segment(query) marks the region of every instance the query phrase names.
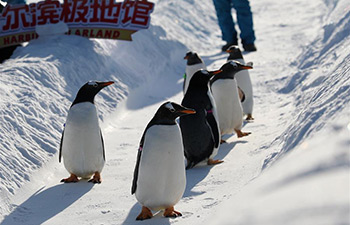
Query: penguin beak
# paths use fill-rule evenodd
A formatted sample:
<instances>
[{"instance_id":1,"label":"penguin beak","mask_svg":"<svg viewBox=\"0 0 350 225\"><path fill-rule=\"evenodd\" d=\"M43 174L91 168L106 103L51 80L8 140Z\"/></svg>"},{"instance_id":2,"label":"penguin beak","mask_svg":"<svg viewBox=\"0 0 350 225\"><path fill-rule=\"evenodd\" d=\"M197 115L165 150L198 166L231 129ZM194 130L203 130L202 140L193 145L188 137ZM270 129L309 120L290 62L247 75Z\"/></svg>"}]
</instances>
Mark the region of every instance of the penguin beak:
<instances>
[{"instance_id":1,"label":"penguin beak","mask_svg":"<svg viewBox=\"0 0 350 225\"><path fill-rule=\"evenodd\" d=\"M222 72L223 72L223 71L219 69L220 70L210 71L209 72L210 76L213 76L218 74Z\"/></svg>"},{"instance_id":2,"label":"penguin beak","mask_svg":"<svg viewBox=\"0 0 350 225\"><path fill-rule=\"evenodd\" d=\"M194 110L190 109L187 109L179 111L184 114L194 114L197 112Z\"/></svg>"},{"instance_id":3,"label":"penguin beak","mask_svg":"<svg viewBox=\"0 0 350 225\"><path fill-rule=\"evenodd\" d=\"M187 60L189 57L188 55L187 55L183 58Z\"/></svg>"},{"instance_id":4,"label":"penguin beak","mask_svg":"<svg viewBox=\"0 0 350 225\"><path fill-rule=\"evenodd\" d=\"M247 65L249 64L241 66L242 69L248 69L246 70L250 69L253 69L252 65Z\"/></svg>"},{"instance_id":5,"label":"penguin beak","mask_svg":"<svg viewBox=\"0 0 350 225\"><path fill-rule=\"evenodd\" d=\"M179 105L178 104L177 109L176 111L182 115L193 114L197 113L196 112L195 110Z\"/></svg>"},{"instance_id":6,"label":"penguin beak","mask_svg":"<svg viewBox=\"0 0 350 225\"><path fill-rule=\"evenodd\" d=\"M110 81L106 82L100 82L99 85L103 87L110 86L108 85L114 84L114 81Z\"/></svg>"}]
</instances>

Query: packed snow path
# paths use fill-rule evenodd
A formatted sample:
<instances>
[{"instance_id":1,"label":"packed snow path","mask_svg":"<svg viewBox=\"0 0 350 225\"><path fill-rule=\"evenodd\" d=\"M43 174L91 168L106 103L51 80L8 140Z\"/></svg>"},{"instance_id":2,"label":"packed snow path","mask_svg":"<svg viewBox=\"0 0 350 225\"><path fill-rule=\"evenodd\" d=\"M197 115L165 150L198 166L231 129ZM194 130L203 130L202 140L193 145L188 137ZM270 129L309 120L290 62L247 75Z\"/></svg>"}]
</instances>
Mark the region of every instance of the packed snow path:
<instances>
[{"instance_id":1,"label":"packed snow path","mask_svg":"<svg viewBox=\"0 0 350 225\"><path fill-rule=\"evenodd\" d=\"M342 94L349 93L350 82L348 77L350 58L345 46L349 46L349 33L344 29L350 23L342 22L350 19L349 9L343 12L345 1L311 1L271 1L252 1L256 31L258 52L246 54L245 60L254 62L254 69L250 71L254 89L254 122L245 124L243 130L253 132L250 136L240 139L228 135L228 143L222 145L216 158L223 159L224 163L213 167L199 166L187 171L187 186L183 199L174 207L184 215L175 219L163 218L160 213L150 220L141 223L134 220L142 208L130 193L132 178L139 142L144 129L161 103L169 99L180 104L182 97L182 75L185 63L181 59L185 54L185 48L177 42L173 42L171 47L162 49L181 49L176 55L177 59L169 58L169 72L165 68L130 92L126 100L119 102L115 112L106 117L102 125L106 147L106 164L102 174L102 184L96 185L83 181L73 184L63 184L58 182L68 175L63 165L58 163L57 154L30 177L28 182L17 191L8 205L12 212L4 218L1 224L127 224L205 224L218 222L228 202L233 206L225 213L230 215L232 224L289 224L332 224L349 224L349 161L348 120L342 123L334 122L334 115L349 118L349 97ZM209 69L217 69L225 62L227 54L219 52L221 42L212 4L196 0L177 5L168 1L157 1L159 13L155 12L153 23L163 28L153 27L149 30L156 36L166 31L169 39L179 40L191 50L199 52ZM304 115L312 115L313 109L308 109L305 102L313 103L311 93L318 89L322 90L322 81L318 77L318 73L330 76L336 74L343 78L341 84L337 82L337 86L327 86L333 91L340 89L341 102L335 105L324 103L317 105L321 110L323 105L329 106L331 112L325 111L311 118L315 128L300 117ZM325 29L333 31L334 35L329 34L324 43L319 41L322 28L328 20L334 20L337 26L328 25ZM326 148L312 144L321 143L328 138L330 133L339 131L339 135ZM292 150L304 141L303 151L285 158L280 157L284 151ZM194 7L195 3L201 6L195 9L198 14L193 22L182 5ZM326 130L316 139L307 143L305 138L322 128ZM146 45L152 38L151 34L144 37L139 35L145 39L135 41L138 47ZM332 46L337 47L335 59L322 54L330 50ZM95 99L106 108L107 101L112 101L109 95ZM179 24L184 33L174 31L166 22ZM207 24L210 31L192 29L199 25ZM108 41L99 41L103 47L115 46ZM106 60L106 68L112 67L114 62ZM281 158L285 165L271 163ZM262 168L269 167L265 174L261 174ZM126 50L127 42L118 50ZM321 149L316 151L306 143ZM136 56L136 61L142 61L142 57ZM287 205L277 201L283 198ZM134 55L145 53L135 50ZM173 19L174 15L179 16L178 21ZM306 177L313 182L302 181ZM325 91L318 94L333 94ZM334 66L326 61L333 60ZM327 151L333 148L339 152ZM123 72L121 67L117 72Z\"/></svg>"}]
</instances>

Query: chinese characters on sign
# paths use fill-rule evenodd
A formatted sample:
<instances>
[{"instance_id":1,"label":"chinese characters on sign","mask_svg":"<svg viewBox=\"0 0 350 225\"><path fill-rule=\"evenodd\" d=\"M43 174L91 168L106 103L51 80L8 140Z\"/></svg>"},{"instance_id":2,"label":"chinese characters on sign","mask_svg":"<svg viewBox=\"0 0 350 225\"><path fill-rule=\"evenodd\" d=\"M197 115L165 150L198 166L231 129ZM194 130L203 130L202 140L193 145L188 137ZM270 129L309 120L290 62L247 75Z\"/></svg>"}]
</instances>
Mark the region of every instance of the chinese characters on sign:
<instances>
[{"instance_id":1,"label":"chinese characters on sign","mask_svg":"<svg viewBox=\"0 0 350 225\"><path fill-rule=\"evenodd\" d=\"M4 8L0 17L0 47L8 46L17 44L37 38L38 36L35 32L36 25L55 24L59 22L63 22L67 24L69 28L68 34L72 34L77 35L94 38L105 38L112 39L131 40L131 34L141 29L147 29L150 22L150 16L154 7L154 3L144 0L125 0L122 2L117 2L114 0L66 0L62 3L56 0L47 0L27 5L8 5Z\"/></svg>"}]
</instances>

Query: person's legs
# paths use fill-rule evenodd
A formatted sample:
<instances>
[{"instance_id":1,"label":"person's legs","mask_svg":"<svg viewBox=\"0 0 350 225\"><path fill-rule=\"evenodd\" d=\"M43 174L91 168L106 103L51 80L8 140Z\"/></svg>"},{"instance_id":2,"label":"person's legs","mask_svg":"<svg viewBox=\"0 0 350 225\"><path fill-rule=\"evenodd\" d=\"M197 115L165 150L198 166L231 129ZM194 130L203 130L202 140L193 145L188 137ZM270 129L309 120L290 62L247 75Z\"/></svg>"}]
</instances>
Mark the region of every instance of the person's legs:
<instances>
[{"instance_id":1,"label":"person's legs","mask_svg":"<svg viewBox=\"0 0 350 225\"><path fill-rule=\"evenodd\" d=\"M231 0L213 0L213 1L216 11L219 25L222 32L222 39L228 43L233 44L237 44L237 33L234 26L235 26L232 16L232 12L231 11L232 7Z\"/></svg>"},{"instance_id":2,"label":"person's legs","mask_svg":"<svg viewBox=\"0 0 350 225\"><path fill-rule=\"evenodd\" d=\"M237 22L241 31L240 36L242 40L242 44L245 45L250 44L254 44L255 38L255 34L253 28L253 21L251 9L248 0L232 0L232 3L237 15Z\"/></svg>"},{"instance_id":3,"label":"person's legs","mask_svg":"<svg viewBox=\"0 0 350 225\"><path fill-rule=\"evenodd\" d=\"M0 48L0 63L1 63L10 58L17 47L22 46L20 45L13 45L15 46L10 46L2 48Z\"/></svg>"}]
</instances>

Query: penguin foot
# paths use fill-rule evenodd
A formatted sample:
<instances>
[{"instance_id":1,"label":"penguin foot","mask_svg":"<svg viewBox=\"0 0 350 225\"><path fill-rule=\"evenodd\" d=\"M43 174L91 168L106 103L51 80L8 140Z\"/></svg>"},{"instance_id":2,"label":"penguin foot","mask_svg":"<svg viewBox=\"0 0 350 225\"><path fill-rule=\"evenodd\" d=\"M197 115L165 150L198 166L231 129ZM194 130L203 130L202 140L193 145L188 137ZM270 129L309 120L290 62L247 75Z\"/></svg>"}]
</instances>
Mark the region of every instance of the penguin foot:
<instances>
[{"instance_id":1,"label":"penguin foot","mask_svg":"<svg viewBox=\"0 0 350 225\"><path fill-rule=\"evenodd\" d=\"M250 132L242 132L241 130L235 129L235 131L237 135L238 139L239 138L250 135L252 133Z\"/></svg>"},{"instance_id":2,"label":"penguin foot","mask_svg":"<svg viewBox=\"0 0 350 225\"><path fill-rule=\"evenodd\" d=\"M74 174L71 174L69 178L63 179L62 178L61 182L68 183L73 183L71 182L75 183L79 181L78 177Z\"/></svg>"},{"instance_id":3,"label":"penguin foot","mask_svg":"<svg viewBox=\"0 0 350 225\"><path fill-rule=\"evenodd\" d=\"M98 183L100 184L102 182L101 177L99 172L95 172L95 173L92 179L91 179L87 182L91 182L95 184Z\"/></svg>"},{"instance_id":4,"label":"penguin foot","mask_svg":"<svg viewBox=\"0 0 350 225\"><path fill-rule=\"evenodd\" d=\"M220 142L220 144L227 143L226 140L221 139Z\"/></svg>"},{"instance_id":5,"label":"penguin foot","mask_svg":"<svg viewBox=\"0 0 350 225\"><path fill-rule=\"evenodd\" d=\"M208 165L214 165L219 164L225 162L222 160L218 160L208 159L207 164Z\"/></svg>"},{"instance_id":6,"label":"penguin foot","mask_svg":"<svg viewBox=\"0 0 350 225\"><path fill-rule=\"evenodd\" d=\"M179 212L174 210L174 207L168 207L170 208L166 208L164 213L163 216L166 217L171 217L175 218L183 215Z\"/></svg>"},{"instance_id":7,"label":"penguin foot","mask_svg":"<svg viewBox=\"0 0 350 225\"><path fill-rule=\"evenodd\" d=\"M251 114L247 114L246 120L249 121L254 120L254 119Z\"/></svg>"},{"instance_id":8,"label":"penguin foot","mask_svg":"<svg viewBox=\"0 0 350 225\"><path fill-rule=\"evenodd\" d=\"M151 211L151 210L144 206L143 205L141 213L137 216L136 220L142 220L149 219L153 217L153 215Z\"/></svg>"}]
</instances>

